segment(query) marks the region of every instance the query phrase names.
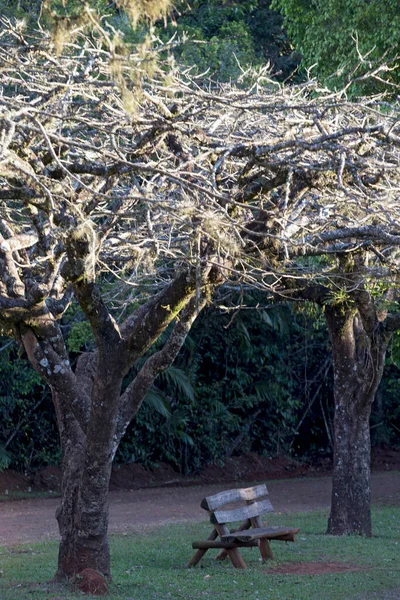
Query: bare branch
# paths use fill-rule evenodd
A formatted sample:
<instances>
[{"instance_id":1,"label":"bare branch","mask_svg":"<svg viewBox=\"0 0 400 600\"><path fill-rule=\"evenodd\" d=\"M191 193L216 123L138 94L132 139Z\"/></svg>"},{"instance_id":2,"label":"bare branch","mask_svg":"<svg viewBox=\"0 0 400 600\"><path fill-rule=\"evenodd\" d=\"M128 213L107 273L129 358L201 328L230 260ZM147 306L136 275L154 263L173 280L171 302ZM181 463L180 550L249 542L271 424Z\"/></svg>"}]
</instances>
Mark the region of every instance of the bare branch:
<instances>
[{"instance_id":1,"label":"bare branch","mask_svg":"<svg viewBox=\"0 0 400 600\"><path fill-rule=\"evenodd\" d=\"M192 298L184 310L180 313L172 332L161 350L153 354L148 358L124 393L121 397L116 431L115 434L115 449L124 434L129 424L138 411L147 393L153 384L158 374L170 366L176 357L184 342L193 322L206 303L206 298L200 299Z\"/></svg>"}]
</instances>

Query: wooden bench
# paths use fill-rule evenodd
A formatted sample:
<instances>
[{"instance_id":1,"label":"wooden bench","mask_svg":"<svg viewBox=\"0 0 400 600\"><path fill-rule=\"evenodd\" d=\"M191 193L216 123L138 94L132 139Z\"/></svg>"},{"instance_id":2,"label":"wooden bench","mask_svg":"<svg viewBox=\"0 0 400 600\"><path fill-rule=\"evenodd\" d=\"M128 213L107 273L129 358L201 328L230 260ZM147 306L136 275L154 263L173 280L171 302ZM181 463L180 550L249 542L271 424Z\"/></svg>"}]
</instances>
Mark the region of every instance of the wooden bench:
<instances>
[{"instance_id":1,"label":"wooden bench","mask_svg":"<svg viewBox=\"0 0 400 600\"><path fill-rule=\"evenodd\" d=\"M201 503L201 507L208 511L214 528L207 540L193 542L192 547L198 550L188 564L188 566L195 566L210 548L220 549L217 559L222 560L229 556L234 568L246 568L246 564L237 548L258 546L263 560L274 559L269 540L294 541L299 529L264 525L261 519L261 515L274 510L268 496L267 486L263 484L254 487L224 491L215 495L204 498ZM228 524L241 521L240 527L230 529ZM232 507L232 503L240 503L239 508Z\"/></svg>"}]
</instances>

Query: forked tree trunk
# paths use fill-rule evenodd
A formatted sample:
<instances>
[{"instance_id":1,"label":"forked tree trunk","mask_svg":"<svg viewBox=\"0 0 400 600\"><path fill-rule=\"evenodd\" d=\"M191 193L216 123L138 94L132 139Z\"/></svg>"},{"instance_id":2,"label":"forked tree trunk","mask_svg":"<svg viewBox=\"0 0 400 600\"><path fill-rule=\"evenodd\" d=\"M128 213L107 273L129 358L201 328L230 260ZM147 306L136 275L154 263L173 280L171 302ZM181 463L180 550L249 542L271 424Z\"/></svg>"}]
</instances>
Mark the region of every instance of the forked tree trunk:
<instances>
[{"instance_id":1,"label":"forked tree trunk","mask_svg":"<svg viewBox=\"0 0 400 600\"><path fill-rule=\"evenodd\" d=\"M71 412L75 403L67 396L63 398L53 390L53 398L57 414L63 458L63 481L62 500L57 515L61 537L57 578L72 577L89 567L110 579L110 557L108 541L108 491L113 457L126 428L138 411L143 400L158 374L173 362L198 312L206 302L205 298L198 299L194 297L183 310L163 348L149 357L121 396L122 379L126 371L123 353L116 347L113 352L103 351L95 358L79 362L75 373L78 380L77 391L84 390L84 397L75 402L83 407L87 417L81 415L79 421ZM88 378L88 371L93 375Z\"/></svg>"},{"instance_id":2,"label":"forked tree trunk","mask_svg":"<svg viewBox=\"0 0 400 600\"><path fill-rule=\"evenodd\" d=\"M91 324L97 343L97 351L81 355L73 373L68 357L63 337L58 326L47 314L37 324L35 332L31 327L20 326L20 336L33 367L50 386L57 417L62 453L62 499L56 514L61 537L56 579L70 578L89 568L110 579L110 556L108 540L108 519L109 515L108 494L112 463L118 444L158 374L170 366L176 357L198 313L206 305L207 295L197 295L197 270L190 273L181 272L174 281L131 315L120 328L108 312L95 285L82 276L76 284L75 293ZM121 395L122 379L141 356L146 353L175 319L175 323L162 348L150 355L141 366L135 377ZM211 291L211 280L217 283L219 274L210 267L203 274L201 282L208 295ZM76 266L75 255L72 248L71 263Z\"/></svg>"},{"instance_id":3,"label":"forked tree trunk","mask_svg":"<svg viewBox=\"0 0 400 600\"><path fill-rule=\"evenodd\" d=\"M370 337L365 331L358 313L353 309L326 307L325 313L332 341L334 376L334 463L331 510L328 525L328 533L333 535L354 534L372 535L371 519L370 460L370 420L371 406L382 375L387 344L384 337L379 335L378 327Z\"/></svg>"}]
</instances>

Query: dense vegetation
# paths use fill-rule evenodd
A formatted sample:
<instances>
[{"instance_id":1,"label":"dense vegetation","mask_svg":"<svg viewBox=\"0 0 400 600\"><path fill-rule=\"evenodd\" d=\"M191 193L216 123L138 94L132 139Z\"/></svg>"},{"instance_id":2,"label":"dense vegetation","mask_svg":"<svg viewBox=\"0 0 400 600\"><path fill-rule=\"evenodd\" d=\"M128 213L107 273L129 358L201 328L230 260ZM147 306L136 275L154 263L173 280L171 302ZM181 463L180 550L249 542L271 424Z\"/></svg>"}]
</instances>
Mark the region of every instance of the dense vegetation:
<instances>
[{"instance_id":1,"label":"dense vegetation","mask_svg":"<svg viewBox=\"0 0 400 600\"><path fill-rule=\"evenodd\" d=\"M319 78L323 79L330 85L343 86L351 76L360 78L358 90L368 91L387 90L387 86L382 87L383 78L395 85L400 82L398 63L400 48L399 41L400 19L400 4L398 0L383 2L379 0L362 1L358 0L272 0L271 6L283 14L290 39L304 58L304 65L310 68L313 64ZM362 76L370 69L372 64L377 69L376 78L373 84L363 85ZM379 71L379 65L383 59L386 66Z\"/></svg>"},{"instance_id":2,"label":"dense vegetation","mask_svg":"<svg viewBox=\"0 0 400 600\"><path fill-rule=\"evenodd\" d=\"M174 2L168 18L157 22L154 31L164 41L175 38L175 59L190 68L196 73L210 76L215 80L224 81L235 80L242 75L250 65L262 67L268 64L271 76L280 80L288 79L297 71L301 57L294 49L289 40L283 27L283 16L275 10L271 9L270 0L194 0L188 3L184 0ZM49 10L42 10L41 17L42 21L49 25L57 21L59 25L69 26L78 21L84 3L101 12L113 31L118 31L126 42L142 43L149 30L148 24L142 22L133 28L129 11L124 11L121 7L128 6L129 2L109 2L105 0L92 0L85 2L78 0L70 0L63 2L52 0L44 4ZM18 5L12 0L5 0L5 13L26 19L29 14L33 21L40 11L41 0L19 0ZM140 3L133 2L132 6L136 9Z\"/></svg>"},{"instance_id":3,"label":"dense vegetation","mask_svg":"<svg viewBox=\"0 0 400 600\"><path fill-rule=\"evenodd\" d=\"M263 305L262 296L246 298L246 308L241 311L210 307L201 314L174 365L160 376L133 424L128 430L116 456L118 463L135 461L148 466L160 461L169 463L182 473L193 473L205 464L250 451L273 455L282 452L310 459L332 455L332 376L329 339L323 319L311 306ZM0 364L1 468L9 467L28 472L49 464L58 464L60 456L58 437L50 394L15 343L2 337ZM397 337L387 360L384 379L372 410L372 443L396 446L400 427L398 341ZM76 357L93 343L86 323L74 309L65 319L64 327L68 334L68 344Z\"/></svg>"},{"instance_id":4,"label":"dense vegetation","mask_svg":"<svg viewBox=\"0 0 400 600\"><path fill-rule=\"evenodd\" d=\"M287 305L255 308L264 301L250 296L243 311L209 308L201 315L174 366L159 378L118 452L117 461L136 460L148 465L160 460L169 462L182 472L193 472L207 461L222 460L233 453L251 450L262 452L291 452L303 456L330 453L332 436L332 389L329 342L323 319L308 307L297 308ZM318 71L324 78L340 67L345 78L359 58L353 39L358 31L359 51L365 56L373 45L372 60L387 52L394 58L398 48L398 3L343 3L333 0L323 5L293 0L254 0L222 2L193 0L189 6L184 2L175 4L172 19L157 24L157 34L165 40L175 34L180 41L175 52L176 60L222 81L240 76L249 64L260 65L270 62L273 77L287 78L297 69L299 58L283 29L283 17L294 45L304 56L305 65L318 62ZM23 470L31 470L59 460L58 438L49 393L16 345L4 337L1 344L0 361L0 468L12 467ZM398 398L397 338L389 356L384 378L373 413L373 439L379 444L396 444L400 425ZM77 355L91 346L90 329L75 309L65 316L63 325L68 336L69 349ZM124 12L111 3L97 0L91 4L108 15L111 25L120 29L128 41L142 40L147 24L134 31ZM33 0L21 0L17 3L5 0L5 11L19 18L39 11L40 3ZM50 3L53 10L61 14L79 15L80 2ZM389 77L395 82L399 71L392 71ZM332 35L322 35L327 26Z\"/></svg>"}]
</instances>

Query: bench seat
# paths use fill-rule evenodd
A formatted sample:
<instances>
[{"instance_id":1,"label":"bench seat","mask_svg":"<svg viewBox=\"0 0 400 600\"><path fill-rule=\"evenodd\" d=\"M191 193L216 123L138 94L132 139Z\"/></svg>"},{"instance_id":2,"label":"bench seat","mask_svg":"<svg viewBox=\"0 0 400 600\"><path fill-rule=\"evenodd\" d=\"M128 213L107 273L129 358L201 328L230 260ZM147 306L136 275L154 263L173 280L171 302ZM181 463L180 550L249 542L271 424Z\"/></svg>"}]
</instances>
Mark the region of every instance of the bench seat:
<instances>
[{"instance_id":1,"label":"bench seat","mask_svg":"<svg viewBox=\"0 0 400 600\"><path fill-rule=\"evenodd\" d=\"M241 542L245 542L260 539L278 539L284 541L294 541L294 535L298 533L299 529L290 528L275 526L267 526L269 527L256 528L252 528L248 530L241 531L234 534L224 535L220 538L229 542L237 540Z\"/></svg>"}]
</instances>

